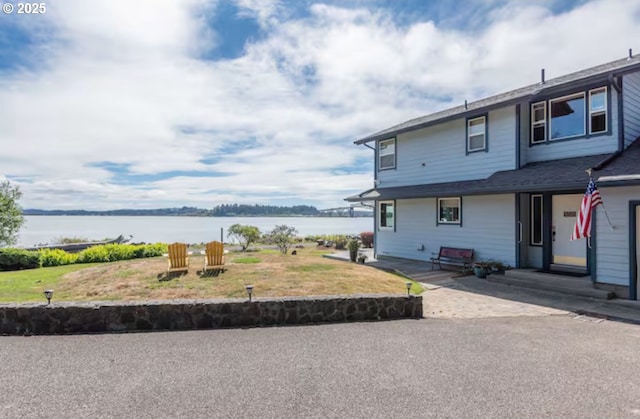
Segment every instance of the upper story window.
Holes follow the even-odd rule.
[[[594,134],[609,133],[609,99],[607,86],[597,88],[568,95],[537,102],[531,104],[530,144],[537,144],[557,140],[588,136]]]
[[[549,101],[550,107],[550,139],[553,140],[577,136],[583,136],[585,133],[585,97],[584,93],[579,93],[571,96],[567,96]]]
[[[589,132],[594,133],[607,132],[607,90],[606,86],[601,88],[595,89],[589,91]]]
[[[478,118],[467,119],[467,152],[472,152],[486,150],[486,116],[476,117]]]
[[[394,139],[379,141],[378,146],[378,153],[379,159],[378,166],[378,170],[390,169],[395,168],[396,162],[396,140]]]
[[[546,102],[539,102],[532,105],[531,116],[531,143],[538,143],[546,141]]]

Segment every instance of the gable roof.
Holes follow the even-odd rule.
[[[610,161],[603,169],[593,171],[592,175],[600,186],[622,186],[640,183],[640,139],[638,139],[620,154],[604,154],[530,163],[519,169],[497,172],[485,179],[465,181],[383,188],[375,188],[344,199],[350,202],[395,199],[404,199],[453,196],[499,194],[521,192],[566,191],[583,191],[589,181],[585,170],[598,167],[605,161]]]
[[[423,128],[450,120],[476,114],[481,111],[485,111],[498,107],[506,106],[526,98],[534,98],[538,95],[549,93],[561,88],[569,88],[573,85],[598,80],[607,81],[611,77],[639,70],[640,66],[640,55],[630,58],[625,58],[548,80],[543,83],[538,83],[469,103],[466,107],[462,105],[407,121],[358,140],[354,144],[363,144],[371,141],[382,140],[407,132]]]

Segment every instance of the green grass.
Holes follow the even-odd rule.
[[[256,257],[240,257],[233,259],[234,264],[235,263],[245,264],[260,263],[261,261],[262,260]]]
[[[55,267],[23,270],[17,271],[0,272],[0,302],[14,302],[45,301],[43,294],[44,289],[54,288],[61,278],[65,274],[98,265],[100,263],[93,263],[91,264],[81,264],[67,265]],[[54,293],[54,299],[57,294]]]

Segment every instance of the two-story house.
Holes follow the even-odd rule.
[[[581,272],[589,276],[595,287],[613,291],[621,298],[639,299],[640,293],[640,58],[631,55],[627,58],[549,80],[544,80],[544,69],[539,83],[408,121],[355,141],[374,150],[375,168],[374,188],[345,199],[351,202],[375,202],[375,253],[377,257],[395,257],[428,261],[443,246],[474,249],[476,260],[496,259],[515,268],[536,268],[542,270]],[[589,179],[588,168],[597,183],[611,226],[604,215],[602,206],[595,207],[590,238],[572,241],[570,237]]]

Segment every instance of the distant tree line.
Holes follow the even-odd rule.
[[[214,216],[287,216],[296,215],[315,216],[319,215],[317,208],[313,206],[302,205],[288,206],[255,205],[233,204],[224,204],[213,207],[212,214]]]
[[[184,206],[180,208],[136,209],[124,209],[99,211],[87,210],[57,210],[23,209],[22,215],[57,215],[80,216],[292,216],[296,215],[307,216],[316,216],[323,215],[313,206],[302,205],[288,206],[254,205],[234,204],[224,204],[216,206],[212,209],[206,209]]]

